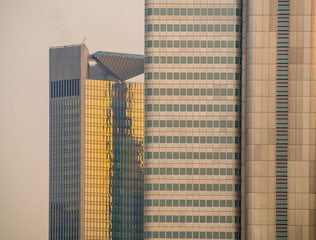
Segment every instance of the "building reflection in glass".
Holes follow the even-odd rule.
[[[116,53],[100,51],[90,55],[84,44],[55,47],[50,49],[50,161],[49,240],[108,239],[143,239],[143,177],[144,85],[130,79],[144,72],[144,59],[142,55]]]

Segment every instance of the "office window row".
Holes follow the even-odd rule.
[[[240,89],[236,89],[228,88],[229,89],[223,88],[193,88],[163,88],[147,88],[145,91],[145,96],[157,95],[166,96],[218,96],[241,96],[241,91]]]
[[[240,239],[240,233],[238,232],[202,232],[204,231],[200,232],[195,231],[191,232],[186,231],[179,231],[181,232],[173,231],[174,232],[169,231],[165,232],[166,231],[152,231],[154,232],[149,231],[144,233],[146,239],[159,239],[157,238],[163,239]]]
[[[238,208],[242,205],[240,200],[187,200],[189,199],[183,200],[167,200],[161,199],[153,200],[149,199],[145,201],[144,200],[145,206],[146,207],[159,207],[157,206],[164,207],[233,207]]]
[[[145,174],[148,175],[216,175],[233,175],[233,171],[237,177],[241,175],[241,169],[223,168],[146,168],[145,170]]]
[[[191,127],[197,128],[201,127],[202,128],[231,128],[235,127],[236,128],[240,128],[241,126],[241,122],[239,121],[214,120],[214,121],[210,120],[204,121],[206,120],[193,120],[195,121],[189,120],[149,120],[145,121],[145,127],[184,127],[193,128]]]
[[[161,216],[155,215],[148,215],[144,217],[144,222],[151,223],[151,222],[156,223],[160,222],[161,223],[166,223],[164,222],[171,223],[171,222],[178,223],[240,223],[241,221],[241,217],[239,216],[190,216],[186,215],[186,216],[182,215],[178,216],[179,215],[159,215]]]
[[[168,79],[169,80],[198,80],[241,80],[241,73],[231,73],[207,72],[201,72],[203,73],[195,72],[148,72],[146,73],[145,74],[146,80],[157,79],[164,80]]]
[[[166,183],[168,184],[160,183],[162,184],[154,183],[152,184],[145,184],[145,190],[148,191],[233,191],[237,192],[241,190],[241,186],[237,184],[234,185],[234,188],[232,184],[170,184]]]
[[[209,41],[203,40],[173,40],[148,40],[150,41],[145,41],[145,47],[150,48],[180,48],[241,48],[241,41],[221,40],[222,41],[217,40],[213,41],[214,40],[207,40]]]
[[[190,56],[186,57],[186,56],[147,56],[149,57],[145,57],[145,63],[148,64],[153,64],[151,63],[158,64],[209,64],[241,64],[241,57],[228,57],[224,56],[222,57],[216,56],[218,57],[194,56],[196,57]]]
[[[238,24],[234,25],[235,24],[146,24],[145,27],[145,32],[236,32],[241,33],[242,31],[242,26]]]
[[[146,159],[213,159],[230,160],[234,159],[236,160],[240,160],[241,153],[236,152],[189,152],[146,152]]]
[[[218,143],[225,144],[239,144],[241,143],[241,139],[240,137],[222,136],[147,136],[145,139],[145,143],[199,143],[203,144],[210,143],[215,143],[220,144]]]
[[[79,79],[72,79],[68,80],[52,81],[50,83],[50,94],[51,98],[67,97],[72,96],[76,96],[80,94]]]
[[[240,105],[236,105],[228,104],[227,105],[223,104],[213,104],[215,105],[207,104],[200,104],[202,105],[194,104],[145,104],[145,111],[149,112],[154,111],[161,111],[186,112],[184,111],[191,112],[193,111],[196,112],[241,112],[241,107]]]
[[[242,9],[236,8],[148,8],[146,9],[145,10],[145,16],[196,16],[242,16]]]

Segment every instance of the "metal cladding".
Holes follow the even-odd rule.
[[[143,73],[144,73],[144,56],[142,55],[132,54],[128,54],[109,52],[98,51],[92,55],[100,62],[111,72],[120,80],[123,81],[127,80]]]

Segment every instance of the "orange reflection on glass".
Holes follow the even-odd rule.
[[[143,158],[144,104],[143,84],[129,83],[122,83],[99,80],[91,80],[87,79],[85,82],[86,93],[85,106],[85,239],[127,239],[143,231],[137,227],[143,223],[132,221],[133,216],[139,216],[139,221],[142,221],[142,216],[143,172],[142,168]]]

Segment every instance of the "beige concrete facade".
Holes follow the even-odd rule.
[[[275,239],[275,152],[276,92],[276,41],[277,31],[275,22],[277,11],[277,4],[273,1],[263,1],[255,0],[253,1],[248,1],[247,10],[247,16],[246,71],[246,118],[245,128],[246,140],[245,159],[246,159],[244,172],[245,176],[245,239]]]
[[[279,223],[276,218],[277,208],[276,204],[277,172],[276,166],[277,130],[277,109],[281,99],[277,95],[278,89],[277,73],[280,68],[280,47],[279,43],[280,35],[280,15],[280,9],[278,9],[278,1],[270,1],[254,0],[247,3],[247,45],[246,88],[245,101],[247,105],[245,131],[245,195],[245,206],[245,231],[242,239],[316,239],[315,226],[315,203],[316,197],[315,193],[316,175],[315,161],[316,157],[315,151],[316,131],[315,106],[316,101],[315,70],[315,1],[309,0],[291,0],[289,6],[289,18],[288,77],[288,103],[287,156],[287,181],[281,183],[287,186],[287,195],[286,199],[287,209],[286,221],[287,237],[276,237],[276,227]]]
[[[144,228],[145,238],[176,239],[180,238],[191,239],[237,239],[240,234],[240,164],[240,101],[241,45],[241,1],[237,0],[222,1],[192,0],[145,0],[145,73],[146,105],[145,118],[146,122],[145,135],[146,140],[145,147],[146,155],[145,166],[146,170],[145,177],[145,223]],[[172,105],[172,110],[163,109]]]
[[[315,50],[316,28],[316,2],[311,0],[290,1],[290,44],[289,48],[290,52],[289,57],[289,137],[288,188],[288,230],[289,240],[300,239],[311,240],[316,238],[316,208],[315,204],[316,198],[316,153],[315,149],[316,145],[316,71]]]

